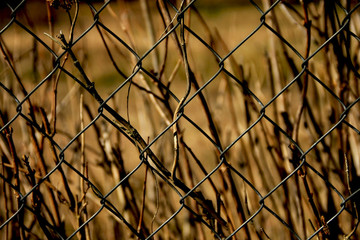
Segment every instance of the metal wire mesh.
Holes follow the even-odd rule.
[[[0,232],[3,239],[218,239],[356,239],[360,237],[358,211],[360,166],[359,143],[359,58],[359,3],[355,1],[243,1],[240,6],[231,2],[227,9],[239,11],[234,25],[227,25],[216,3],[198,0],[188,1],[125,2],[29,1],[2,2],[0,40],[2,59],[0,87],[1,97],[0,121],[1,133],[1,195]],[[217,30],[210,25],[214,22],[218,24]]]

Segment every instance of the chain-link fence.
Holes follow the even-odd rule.
[[[360,4],[356,1],[210,1],[206,0],[180,1],[87,1],[63,0],[19,1],[1,2],[0,33],[1,62],[0,75],[0,154],[1,158],[0,231],[1,239],[269,239],[356,239],[360,237],[358,208],[360,184],[359,96]]]

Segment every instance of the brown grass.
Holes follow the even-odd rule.
[[[306,59],[310,56],[341,27],[346,15],[338,4],[317,2],[297,4],[283,1],[267,14],[264,25],[232,54],[226,57],[231,51],[261,24],[261,13],[252,5],[224,5],[213,3],[209,8],[200,0],[186,11],[179,27],[146,56],[141,63],[143,70],[137,71],[138,59],[127,47],[131,47],[140,58],[178,22],[170,3],[159,1],[141,5],[146,1],[112,2],[99,15],[99,23],[81,38],[77,40],[94,22],[90,5],[73,3],[67,11],[63,6],[56,9],[49,3],[73,1],[25,2],[16,15],[16,21],[0,35],[1,56],[0,117],[1,194],[0,231],[1,239],[101,239],[190,239],[306,239],[318,232],[314,239],[355,239],[359,238],[357,203],[360,177],[358,109],[356,102],[359,97],[358,74],[358,41],[348,34],[358,35],[358,11],[352,13],[348,32],[344,31],[307,61],[306,71],[296,78],[302,69],[302,59],[285,43],[284,39]],[[224,59],[224,69],[215,77],[219,67],[219,61],[211,51],[186,29],[182,32],[184,23]],[[67,51],[57,62],[47,49],[21,27],[20,22],[57,54]],[[255,1],[262,10],[270,8],[270,1]],[[1,27],[12,19],[5,7]],[[338,3],[350,9],[357,7],[344,2]],[[126,78],[137,70],[130,84]],[[95,3],[94,7],[99,10],[103,3]],[[205,88],[194,96],[195,92],[206,84]],[[342,106],[353,106],[345,112]],[[280,34],[275,36],[270,27]],[[16,101],[15,96],[21,103],[21,109]],[[181,8],[181,1],[174,5]],[[102,100],[107,103],[99,108]]]

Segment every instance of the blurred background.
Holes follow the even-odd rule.
[[[0,158],[0,206],[0,234],[3,239],[358,239],[360,234],[358,208],[360,167],[359,110],[359,20],[359,1],[291,1],[245,0],[149,1],[143,0],[121,1],[25,0],[21,1],[1,1],[0,6]]]

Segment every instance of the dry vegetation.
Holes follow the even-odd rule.
[[[250,1],[244,5],[211,3],[210,8],[204,0],[197,0],[188,7],[189,1],[119,1],[88,3],[69,0],[25,1],[12,15],[16,2],[1,7],[0,32],[0,158],[0,239],[222,239],[356,239],[360,237],[358,204],[360,183],[359,95],[359,9],[352,1]],[[175,9],[185,9],[184,15],[178,15]]]

